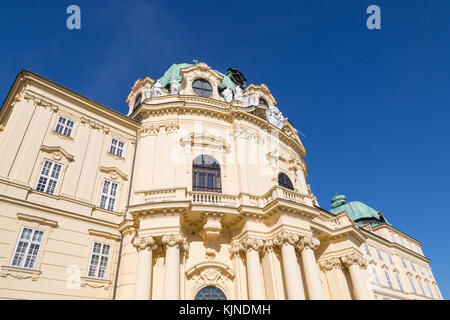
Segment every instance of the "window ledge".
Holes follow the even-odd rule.
[[[111,281],[109,280],[96,278],[90,277],[81,277],[81,281],[80,286],[83,287],[90,286],[88,287],[97,288],[95,289],[104,287],[104,290],[109,290],[109,289],[111,286]]]
[[[39,270],[22,268],[18,267],[8,266],[3,265],[2,267],[1,265],[0,277],[6,278],[7,276],[11,276],[17,279],[26,279],[31,278],[32,281],[36,281],[42,272]]]
[[[120,160],[124,160],[126,159],[122,156],[119,156],[115,154],[108,151],[107,154],[109,156],[115,159]]]
[[[73,137],[69,136],[67,136],[56,131],[52,130],[51,133],[61,138],[66,139],[70,141],[73,141]]]

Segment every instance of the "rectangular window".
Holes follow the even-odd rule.
[[[434,299],[434,296],[429,285],[427,283],[427,287],[430,294],[433,299]]]
[[[401,291],[404,292],[404,291],[400,278],[398,274],[396,274],[396,277],[398,285]]]
[[[51,194],[55,194],[57,184],[59,179],[62,166],[63,165],[46,159],[45,159],[40,173],[36,187],[36,190],[39,191]]]
[[[403,238],[400,237],[400,241],[403,247],[404,246],[405,246],[403,239]]]
[[[426,296],[424,289],[420,280],[418,280],[419,285],[423,296]]]
[[[364,246],[367,254],[370,255],[371,255],[370,250],[366,242],[365,244],[364,242]]]
[[[410,262],[411,266],[414,271],[416,271],[414,264],[411,260]]]
[[[102,192],[100,202],[100,208],[102,208],[110,211],[114,211],[117,194],[118,184],[114,182],[105,179],[103,183]]]
[[[392,232],[391,231],[392,242],[396,243],[394,242],[396,242],[395,238],[395,234]]]
[[[124,147],[124,143],[121,141],[114,138],[112,138],[110,148],[110,153],[120,157],[124,156],[123,155]]]
[[[406,269],[407,267],[406,263],[403,257],[400,257],[403,265]]]
[[[24,268],[33,269],[40,249],[43,237],[44,231],[39,230],[26,227],[23,227],[21,231],[20,237],[17,243],[11,263],[11,266]]]
[[[56,126],[54,130],[54,131],[66,136],[71,137],[72,132],[74,124],[74,122],[61,116],[59,116]]]
[[[377,253],[380,260],[383,260],[383,258],[379,249],[377,247],[376,249]]]
[[[88,272],[88,277],[92,277],[96,278],[105,279],[106,277],[108,262],[110,249],[110,245],[98,242],[94,242],[93,245],[92,250]]]
[[[380,280],[379,279],[378,274],[375,267],[372,267],[373,272],[376,282],[377,285],[380,286],[381,286]]]
[[[389,260],[391,264],[394,264],[392,257],[390,253],[387,253]]]
[[[412,289],[415,294],[417,294],[417,292],[413,281],[410,277],[409,279],[411,286]]]
[[[393,288],[389,275],[388,271],[385,271],[385,275],[388,285],[390,289],[394,289]]]

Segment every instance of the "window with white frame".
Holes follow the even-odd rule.
[[[369,247],[366,242],[365,244],[364,242],[364,246],[367,254],[370,255],[371,255]]]
[[[124,142],[114,138],[112,138],[110,148],[110,153],[120,157],[123,157],[124,149]]]
[[[93,245],[90,260],[88,271],[88,277],[92,277],[96,278],[105,279],[106,277],[109,257],[110,249],[110,245],[98,242],[94,242]]]
[[[100,202],[100,208],[102,208],[110,211],[114,211],[117,195],[118,184],[109,180],[105,179],[103,182],[101,197]]]
[[[380,286],[381,286],[381,284],[380,280],[378,276],[377,270],[376,269],[374,265],[372,268],[372,269],[376,282],[377,285]]]
[[[33,269],[43,240],[44,231],[39,230],[27,227],[22,227],[20,237],[16,245],[15,251],[11,261],[11,266],[24,268]]]
[[[417,294],[417,292],[412,278],[409,277],[410,285],[411,283],[411,288],[412,288],[414,293]]]
[[[62,164],[58,163],[45,159],[41,170],[39,176],[36,187],[36,190],[39,191],[51,194],[55,193],[58,182],[61,172]]]
[[[62,116],[59,116],[59,117],[54,130],[55,132],[59,133],[68,137],[71,137],[74,125],[74,122]]]
[[[401,291],[404,292],[403,286],[401,282],[400,278],[398,274],[396,274],[396,277],[398,285]]]
[[[390,289],[394,289],[393,288],[390,278],[389,274],[387,270],[385,270],[385,275],[388,285]]]

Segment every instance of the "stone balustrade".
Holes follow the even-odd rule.
[[[200,205],[222,206],[236,208],[243,206],[248,206],[262,208],[276,199],[284,199],[303,204],[312,205],[312,197],[309,195],[302,194],[277,186],[275,186],[262,196],[250,195],[245,193],[241,193],[237,195],[231,195],[220,193],[196,191],[189,191],[185,188],[160,189],[148,191],[139,191],[135,192],[137,202],[142,203],[181,201],[189,201],[193,204]]]

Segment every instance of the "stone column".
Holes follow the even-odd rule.
[[[297,258],[294,245],[298,242],[299,238],[298,235],[292,234],[286,232],[282,232],[282,233],[276,236],[274,240],[275,244],[281,247],[282,262],[285,278],[287,292],[287,296],[288,300],[305,300],[302,278],[301,279],[300,269]]]
[[[134,300],[149,300],[150,298],[151,285],[152,269],[152,251],[157,248],[153,237],[149,236],[147,237],[141,236],[133,239],[133,245],[137,248],[138,252],[138,259],[136,273],[136,277],[134,293]]]
[[[264,281],[260,259],[259,255],[259,251],[263,249],[264,244],[262,240],[258,239],[246,238],[243,244],[243,248],[245,251],[247,268],[247,272],[249,295],[249,300],[265,300],[266,298]]]
[[[320,272],[315,258],[314,251],[320,243],[318,239],[310,236],[306,236],[298,242],[297,249],[301,252],[301,256],[304,270],[306,284],[310,300],[325,300],[325,295],[323,291],[322,283],[320,277]]]
[[[163,295],[163,300],[178,300],[180,296],[180,247],[186,244],[184,237],[180,234],[173,234],[169,235],[164,235],[162,238],[162,242],[165,246],[166,251],[165,260],[164,280]]]
[[[366,280],[362,272],[362,268],[365,269],[366,265],[364,258],[354,253],[341,257],[342,263],[348,268],[355,296],[357,300],[371,300],[372,298],[366,283]]]

